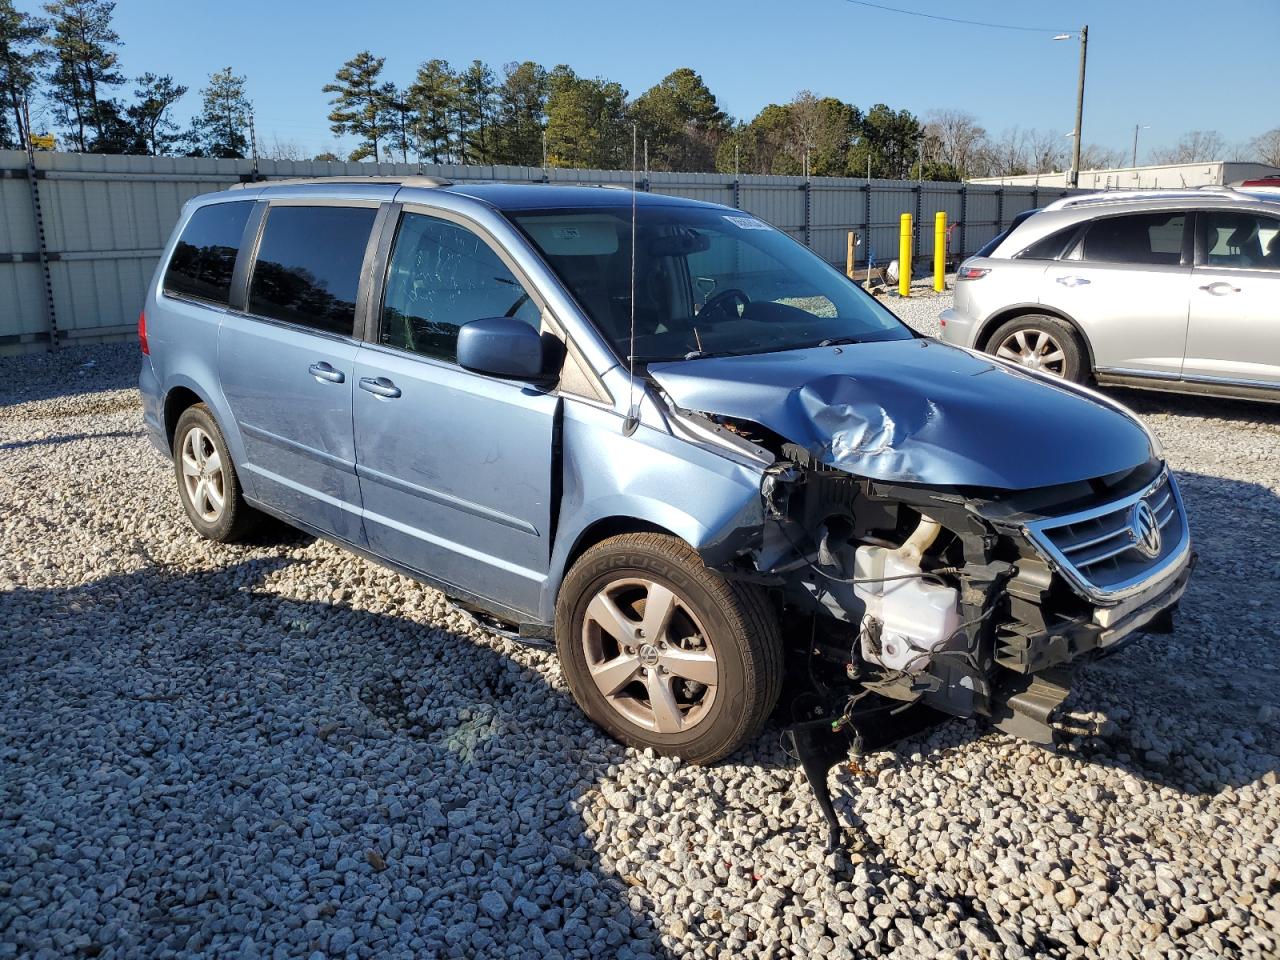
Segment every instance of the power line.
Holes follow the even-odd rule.
[[[845,0],[849,3],[900,14],[960,24],[990,28],[1040,33],[1052,33],[1067,32],[1054,29],[996,23],[956,18],[923,12],[898,8],[871,2],[867,0]]]

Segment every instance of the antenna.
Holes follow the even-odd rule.
[[[634,391],[635,383],[634,366],[635,362],[636,300],[636,245],[638,130],[637,125],[633,122],[633,146],[631,216],[630,310],[630,317],[628,367],[629,380],[628,391],[628,413],[623,424],[623,434],[630,437],[639,425],[639,410]]]

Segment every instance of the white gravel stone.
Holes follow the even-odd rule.
[[[428,589],[329,545],[278,529],[243,547],[209,545],[191,531],[178,503],[171,469],[145,441],[135,388],[136,348],[122,344],[0,362],[0,956],[551,957],[1274,957],[1280,954],[1280,788],[1277,784],[1280,690],[1280,408],[1119,392],[1159,433],[1186,499],[1201,560],[1172,637],[1150,636],[1081,672],[1068,708],[1082,733],[1054,754],[956,720],[831,777],[841,818],[860,827],[828,868],[823,823],[775,725],[731,760],[706,770],[619,747],[593,727],[571,702],[555,659],[471,628]],[[927,333],[950,295],[884,301]]]

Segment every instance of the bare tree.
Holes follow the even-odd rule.
[[[1081,153],[1081,168],[1087,170],[1101,170],[1119,167],[1127,161],[1123,151],[1095,144],[1085,144]]]
[[[998,140],[988,140],[981,149],[976,159],[976,171],[974,175],[987,176],[1014,176],[1028,173],[1026,142],[1026,135],[1019,127],[1015,126],[1004,131]]]
[[[1270,165],[1280,167],[1280,126],[1262,134],[1251,141],[1249,147],[1250,159]]]
[[[1222,159],[1227,150],[1227,145],[1221,134],[1216,131],[1194,130],[1183,135],[1174,146],[1154,149],[1150,155],[1156,163],[1171,164],[1204,162]]]
[[[1053,130],[1030,129],[1025,135],[1026,156],[1030,173],[1050,173],[1065,169],[1067,165],[1067,147],[1062,135]]]
[[[987,146],[987,133],[974,116],[960,110],[936,110],[927,115],[925,128],[926,148],[934,161],[950,165],[962,176],[972,176],[980,163],[983,151]]]
[[[269,140],[265,138],[259,145],[259,155],[261,159],[274,160],[297,161],[311,159],[311,155],[304,146],[294,140],[282,139],[277,133],[273,132]]]

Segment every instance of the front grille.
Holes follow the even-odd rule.
[[[1151,485],[1136,494],[1089,509],[1025,524],[1029,538],[1061,571],[1065,577],[1092,599],[1102,601],[1117,600],[1137,591],[1181,560],[1189,548],[1189,534],[1184,509],[1174,480],[1166,471]]]

